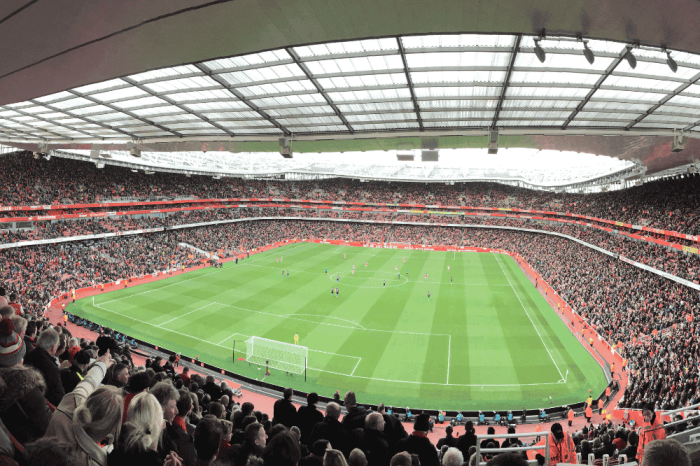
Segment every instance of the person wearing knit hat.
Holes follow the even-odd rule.
[[[26,347],[23,340],[15,331],[14,323],[8,318],[3,318],[0,322],[0,367],[11,367],[21,363],[26,353]]]
[[[47,405],[44,396],[46,389],[46,384],[40,372],[34,368],[23,366],[22,362],[26,352],[24,342],[15,331],[14,325],[10,319],[5,318],[0,321],[0,378],[6,383],[6,388],[0,400],[0,417],[7,428],[21,444],[29,443],[43,436],[49,424],[52,414]]]
[[[422,413],[416,417],[414,428],[414,432],[406,438],[399,441],[396,446],[396,451],[399,452],[405,451],[412,454],[417,454],[420,460],[421,466],[439,466],[439,461],[436,448],[427,437],[427,433],[430,428],[429,418],[428,414]]]

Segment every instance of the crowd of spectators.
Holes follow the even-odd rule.
[[[481,440],[480,447],[499,451],[476,454],[477,437],[471,420],[464,427],[449,425],[445,430],[446,436],[434,443],[427,437],[435,424],[426,413],[416,415],[413,424],[405,424],[382,403],[373,410],[363,407],[353,391],[346,392],[341,402],[339,394],[321,410],[317,393],[310,393],[298,409],[292,402],[293,390],[288,388],[267,413],[242,398],[243,392],[212,375],[205,376],[180,366],[179,356],[144,358],[132,354],[128,345],[120,345],[111,330],[102,327],[95,341],[74,337],[67,326],[49,324],[48,319],[32,315],[21,316],[0,307],[0,343],[5,351],[0,354],[0,461],[3,465],[112,466],[139,465],[186,466],[216,465],[221,466],[459,466],[485,461],[490,465],[525,466],[526,452],[508,452],[510,448],[525,445],[517,438]],[[668,464],[691,465],[687,450],[674,440],[648,441],[647,433],[606,422],[596,426],[587,424],[580,430],[566,433],[560,423],[553,423],[549,433],[551,464],[571,463],[578,453],[582,459],[625,456],[630,461],[644,459],[645,466]],[[698,425],[689,421],[668,432],[679,431]],[[534,439],[529,445],[544,445],[544,440]],[[650,406],[645,406],[645,416],[654,414]],[[514,426],[508,427],[508,434],[517,434]],[[664,438],[663,428],[654,438]]]
[[[30,153],[17,153],[0,156],[0,177],[3,187],[0,193],[0,206],[6,206],[90,203],[126,200],[151,200],[231,198],[275,198],[441,205],[459,205],[544,210],[579,214],[695,235],[700,234],[698,185],[700,177],[687,175],[681,179],[658,180],[624,190],[593,194],[554,193],[483,182],[457,183],[453,185],[371,181],[364,183],[350,179],[330,179],[303,181],[254,180],[233,178],[189,177],[182,175],[157,172],[149,175],[110,165],[98,170],[94,164],[53,157],[49,160],[33,158]]]

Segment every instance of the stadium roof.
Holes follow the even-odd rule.
[[[358,18],[347,18],[347,25],[321,6],[306,6],[316,17],[297,18],[296,28],[306,28],[327,20],[337,31],[326,26],[316,34],[288,31],[289,38],[274,35],[281,27],[279,12],[237,10],[255,24],[267,24],[268,39],[243,28],[238,17],[228,17],[243,29],[225,33],[212,14],[235,11],[231,2],[172,2],[169,12],[124,0],[121,10],[109,1],[103,10],[78,11],[61,0],[66,12],[19,2],[0,21],[15,29],[41,10],[48,29],[33,28],[39,41],[49,42],[50,10],[58,19],[101,19],[84,34],[94,39],[81,42],[78,37],[56,39],[67,49],[49,47],[56,53],[41,58],[32,41],[26,41],[30,61],[11,51],[0,77],[0,88],[10,91],[0,109],[0,140],[18,147],[36,149],[38,142],[47,141],[52,148],[117,149],[132,141],[152,151],[215,150],[237,152],[278,151],[277,138],[286,137],[295,141],[295,151],[336,151],[409,148],[486,147],[488,129],[499,130],[499,146],[570,150],[613,156],[661,170],[693,161],[700,144],[692,138],[682,156],[669,152],[674,128],[692,137],[700,136],[700,54],[700,35],[689,30],[663,36],[651,27],[665,18],[675,18],[679,26],[689,21],[643,2],[646,12],[626,12],[631,22],[648,26],[648,32],[629,27],[622,38],[620,21],[598,17],[609,5],[595,2],[577,13],[581,25],[571,29],[569,2],[505,2],[501,7],[532,8],[523,14],[532,21],[528,28],[509,15],[510,28],[497,13],[478,10],[493,23],[473,25],[481,33],[458,33],[449,12],[464,12],[453,0],[426,5],[410,0],[403,6],[415,16],[402,21],[388,14],[384,24],[365,14],[366,30],[350,31],[348,24],[358,24]],[[175,25],[191,40],[192,51],[158,43],[149,49],[133,31],[158,31],[170,39]],[[203,21],[229,39],[239,40],[231,46],[206,42]],[[397,9],[392,2],[379,1],[373,4],[380,17]],[[420,13],[429,19],[436,8],[446,13],[443,25],[433,17],[427,26],[420,24]],[[146,21],[125,26],[135,20],[134,12],[126,9],[129,4],[146,16]],[[694,3],[682,2],[677,11],[700,12]],[[130,47],[143,55],[127,57],[119,47]],[[110,12],[123,29],[105,25]],[[584,55],[584,46],[594,54],[592,63]],[[25,96],[22,101],[7,101],[8,95]],[[666,44],[678,69],[670,67]],[[536,55],[540,46],[546,57],[542,64]],[[471,6],[483,8],[487,2],[473,1]],[[23,90],[17,80],[23,75],[26,79]],[[550,20],[548,14],[557,13],[563,17]],[[42,69],[54,75],[37,77]],[[545,28],[562,32],[544,35]],[[226,49],[237,54],[215,55]],[[690,51],[673,50],[674,43]],[[355,8],[341,3],[345,12]],[[61,67],[47,70],[49,62]]]

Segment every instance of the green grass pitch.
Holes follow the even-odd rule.
[[[577,340],[509,256],[495,253],[447,252],[362,248],[309,243],[296,243],[249,257],[237,265],[228,262],[223,269],[207,268],[187,274],[94,297],[80,300],[71,312],[133,336],[256,379],[262,379],[265,370],[242,361],[232,362],[232,343],[236,339],[236,358],[245,356],[245,340],[252,335],[293,344],[294,333],[309,350],[307,382],[302,375],[291,376],[273,369],[267,382],[330,396],[336,391],[354,390],[361,402],[446,410],[489,409],[515,409],[557,406],[586,400],[589,388],[596,395],[607,385],[602,369]],[[339,286],[339,297],[331,297],[330,289]]]

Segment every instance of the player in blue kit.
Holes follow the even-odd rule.
[[[325,269],[325,273],[327,276],[328,272],[328,270],[326,267]]]

